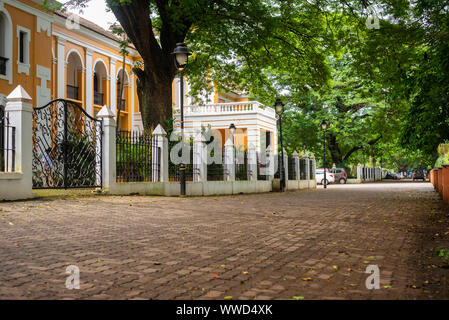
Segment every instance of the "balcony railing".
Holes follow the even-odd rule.
[[[102,106],[103,104],[103,93],[95,92],[94,93],[94,103],[95,105],[99,105]]]
[[[78,96],[79,88],[75,86],[68,85],[66,86],[67,94],[67,98],[70,99],[78,100]]]
[[[117,109],[118,107],[121,111],[125,111],[126,109],[126,100],[124,99],[117,99]]]
[[[248,101],[246,102],[242,102],[220,103],[216,104],[196,105],[187,105],[184,110],[187,115],[211,115],[224,114],[247,113],[261,113],[273,118],[275,118],[275,109],[267,107],[260,103],[256,101]],[[179,110],[175,110],[175,113],[179,113]]]
[[[8,59],[9,58],[1,57],[0,58],[0,75],[6,75],[6,66]]]

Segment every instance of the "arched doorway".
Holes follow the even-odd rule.
[[[117,99],[117,115],[120,114],[119,126],[120,130],[128,130],[129,126],[128,124],[131,110],[130,105],[130,93],[129,78],[127,72],[124,72],[123,69],[120,69],[117,75],[117,81],[116,85],[117,91],[116,95]],[[122,77],[123,79],[123,87],[122,84]]]

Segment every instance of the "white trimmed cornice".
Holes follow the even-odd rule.
[[[53,16],[33,7],[27,5],[19,1],[15,0],[1,0],[0,4],[1,6],[3,2],[9,5],[17,8],[21,10],[34,15],[48,21],[53,22],[54,20]]]
[[[101,43],[109,47],[118,51],[121,50],[119,42],[97,32],[91,30],[87,28],[81,24],[79,29],[75,30],[74,31],[93,40]],[[56,15],[54,19],[54,23],[59,26],[65,29],[66,18]],[[133,57],[139,57],[138,51],[133,48],[128,47],[129,55]]]
[[[97,52],[110,58],[113,58],[120,61],[121,57],[120,56],[107,51],[96,47],[86,42],[75,39],[70,36],[67,35],[58,31],[53,31],[53,35],[58,37],[58,39],[61,38],[65,40],[81,46],[84,47],[88,50],[90,50],[94,52]],[[126,59],[126,64],[133,65],[134,62],[128,59]]]

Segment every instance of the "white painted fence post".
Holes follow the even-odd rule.
[[[168,141],[166,136],[166,132],[159,123],[152,133],[153,138],[152,143],[152,171],[153,181],[168,182],[168,167],[169,163],[168,154]],[[160,158],[157,157],[158,152],[160,152]]]
[[[249,175],[249,180],[254,181],[258,180],[257,179],[257,160],[256,147],[254,144],[250,143],[248,150],[247,157],[248,155],[248,169],[247,169],[249,172],[248,177]]]
[[[311,180],[315,179],[316,165],[316,160],[314,156],[315,155],[311,155],[310,160],[312,164],[312,170],[310,174],[310,178]]]
[[[235,179],[235,173],[234,152],[234,146],[231,139],[228,139],[225,144],[225,148],[224,165],[224,180],[227,181],[234,181]]]
[[[295,166],[294,164],[295,176],[295,180],[299,180],[300,178],[300,169],[299,156],[297,152],[298,151],[294,151],[292,155],[292,156],[294,160]]]
[[[305,180],[310,180],[310,170],[309,159],[309,155],[307,153],[304,155],[305,165]]]
[[[15,143],[14,166],[14,171],[23,173],[20,192],[24,197],[32,197],[32,147],[33,125],[32,119],[33,109],[31,102],[32,99],[22,86],[18,85],[7,97],[7,101],[5,109],[5,112],[9,119],[9,124],[11,127],[15,127]],[[9,167],[7,171],[12,171],[12,160],[8,162]],[[12,134],[11,130],[9,130],[9,140],[11,143]],[[13,155],[11,153],[11,160]]]
[[[103,121],[102,156],[102,171],[103,187],[111,189],[116,182],[116,124],[114,119],[114,115],[110,109],[106,106],[103,106],[101,110],[97,114],[97,118],[101,118]]]
[[[288,155],[285,149],[283,149],[283,155],[284,159],[283,157],[284,174],[285,175],[284,178],[286,182],[288,179],[289,174],[288,173]]]
[[[362,178],[362,174],[361,172],[362,168],[360,162],[357,166],[357,173],[356,171],[357,176],[357,180],[361,180]]]
[[[266,173],[269,178],[267,179],[269,180],[273,180],[275,172],[279,166],[277,163],[277,167],[275,167],[276,163],[275,162],[275,157],[272,145],[270,144],[268,148],[266,148],[266,159],[268,159],[268,172]]]
[[[194,167],[193,177],[194,181],[198,182],[207,181],[207,173],[208,155],[206,143],[206,139],[200,131],[194,138],[193,149],[193,169]]]

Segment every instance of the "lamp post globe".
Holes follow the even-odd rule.
[[[182,153],[184,153],[184,115],[183,105],[184,99],[184,88],[183,71],[187,66],[188,62],[188,58],[191,54],[188,50],[186,44],[181,42],[176,44],[176,47],[172,53],[174,56],[174,61],[175,65],[179,72],[180,82],[180,117],[181,135]],[[180,166],[180,195],[181,197],[185,196],[186,192],[185,166],[185,165],[182,159],[181,161]],[[184,159],[184,154],[182,158]]]

